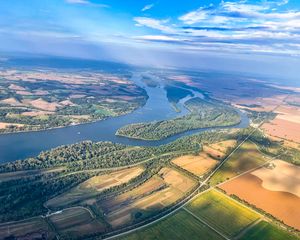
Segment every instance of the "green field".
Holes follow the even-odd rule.
[[[84,236],[88,236],[101,233],[105,231],[105,226],[96,219],[86,210],[82,208],[73,208],[65,210],[61,213],[55,214],[49,217],[50,222],[51,222],[60,236],[64,236],[73,237],[70,239],[76,239]]]
[[[246,208],[240,204],[232,200],[222,193],[215,190],[212,190],[201,195],[194,200],[189,204],[187,208],[196,215],[212,226],[217,229],[221,232],[230,237],[236,236],[239,233],[245,228],[250,225],[254,222],[259,219],[259,215],[253,211]]]
[[[38,217],[27,220],[26,220],[13,223],[1,224],[0,227],[0,239],[4,239],[8,238],[13,239],[21,239],[26,236],[24,239],[42,239],[42,236],[44,236],[44,239],[48,239],[50,240],[55,238],[55,234],[54,234],[45,220],[39,217]]]
[[[210,185],[215,185],[219,183],[229,179],[242,173],[259,166],[261,165],[268,160],[268,159],[263,156],[261,152],[257,149],[257,146],[253,143],[249,141],[246,141],[227,161],[213,176],[210,181]]]
[[[282,229],[279,228],[271,224],[264,221],[263,221],[261,222],[260,222],[252,228],[247,231],[240,239],[241,240],[258,240],[256,239],[263,240],[293,240],[300,239],[295,236],[290,234]]]
[[[167,240],[171,239],[190,240],[196,240],[200,239],[211,240],[215,240],[224,239],[218,235],[196,219],[188,213],[183,210],[181,210],[174,215],[147,227],[146,228],[128,235],[118,239],[127,240]],[[203,238],[200,237],[203,236]]]

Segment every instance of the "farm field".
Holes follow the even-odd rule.
[[[36,170],[18,171],[4,173],[0,173],[0,183],[3,182],[20,179],[23,178],[30,177],[42,174],[52,173],[61,172],[66,168],[63,167],[57,167],[59,168],[46,169],[40,170]]]
[[[92,216],[91,216],[90,212],[85,209],[77,207],[78,208],[73,208],[64,210],[60,213],[54,214],[49,217],[50,222],[51,222],[60,236],[64,236],[70,238],[80,239],[80,237],[93,235],[94,234],[100,233],[105,231],[105,226],[97,220]]]
[[[206,226],[184,210],[180,210],[180,211],[173,215],[165,219],[138,231],[117,239],[120,240],[159,240],[157,239],[166,240],[172,239],[193,240],[197,240],[202,238],[199,236],[205,236],[205,240],[219,240],[224,239]]]
[[[188,177],[177,171],[170,168],[162,168],[158,173],[139,186],[130,191],[124,193],[120,195],[97,202],[97,206],[103,211],[107,221],[114,229],[124,225],[128,225],[134,222],[139,221],[152,214],[159,211],[168,206],[174,203],[183,197],[196,186],[196,182]]]
[[[38,130],[71,125],[102,119],[112,116],[116,116],[128,113],[143,105],[146,101],[147,97],[146,92],[129,80],[125,73],[112,74],[105,72],[87,72],[83,71],[69,72],[62,72],[57,69],[50,70],[34,69],[27,71],[23,69],[0,69],[0,76],[1,80],[0,85],[1,92],[0,101],[0,132],[8,132]]]
[[[262,221],[257,224],[248,230],[240,239],[241,240],[258,240],[256,239],[263,240],[295,240],[300,239],[294,235],[293,235],[274,225],[265,221]]]
[[[102,175],[95,176],[89,179],[68,191],[54,198],[47,201],[46,206],[52,208],[57,208],[69,205],[73,203],[81,201],[94,196],[105,190],[128,182],[139,175],[143,172],[143,167],[133,167],[135,168],[130,168]]]
[[[300,180],[299,176],[300,168],[291,164],[277,160],[267,166],[246,174],[220,185],[221,188],[229,194],[233,194],[253,205],[269,213],[286,224],[299,230],[300,228],[300,209],[294,206],[299,206],[300,202],[300,192],[299,190]]]
[[[237,235],[244,229],[259,219],[260,217],[258,214],[229,198],[224,194],[215,190],[211,190],[200,195],[190,203],[188,204],[187,209],[203,220],[229,237],[233,237]]]
[[[227,161],[213,176],[210,181],[210,184],[215,185],[231,178],[249,170],[259,166],[266,162],[268,159],[264,156],[262,154],[257,148],[257,146],[253,143],[249,141],[246,141]]]
[[[27,220],[16,222],[10,223],[0,224],[0,239],[6,239],[4,238],[11,239],[48,239],[50,240],[55,239],[55,235],[53,231],[52,231],[47,223],[43,218],[37,217],[29,220]]]
[[[188,155],[176,158],[172,162],[176,165],[196,175],[196,176],[200,176],[204,174],[213,168],[218,164],[219,160],[223,158],[226,154],[228,150],[236,144],[236,140],[225,140],[227,141],[223,141],[216,143],[212,144],[203,146],[203,151],[198,154],[200,155]]]
[[[264,124],[262,128],[266,133],[272,136],[291,141],[298,143],[300,143],[300,133],[299,129],[300,125],[300,110],[299,97],[292,96],[287,98],[285,104],[284,104],[277,108],[275,112],[278,114],[275,119],[271,120],[271,121]]]

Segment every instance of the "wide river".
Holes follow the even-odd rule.
[[[137,140],[124,137],[115,136],[116,131],[123,126],[131,123],[146,122],[173,118],[187,113],[187,111],[183,106],[184,101],[192,96],[187,97],[179,102],[178,106],[181,110],[180,114],[176,112],[167,99],[166,92],[162,86],[154,88],[147,87],[144,83],[140,81],[140,74],[135,74],[132,79],[136,84],[144,88],[147,92],[149,99],[145,105],[129,114],[91,123],[84,124],[42,131],[4,134],[0,135],[0,163],[2,163],[25,158],[35,156],[41,152],[61,145],[71,144],[85,140],[100,141],[110,141],[129,145],[142,146],[156,146],[169,143],[180,137],[213,129],[221,128],[219,127],[201,129],[189,131],[166,138],[162,140],[154,141]],[[249,121],[245,114],[241,114],[242,119],[241,123],[232,127],[239,128],[248,127]],[[193,92],[194,96],[203,97],[202,93]]]

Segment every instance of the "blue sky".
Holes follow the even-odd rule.
[[[211,0],[93,0],[0,0],[0,51],[19,51],[95,58],[100,57],[105,57],[124,60],[137,57],[149,60],[156,57],[153,53],[173,51],[191,54],[206,52],[217,54],[264,54],[298,56],[300,48],[300,0]]]

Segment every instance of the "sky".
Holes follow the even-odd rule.
[[[195,66],[198,59],[202,65],[212,65],[214,58],[222,64],[227,58],[233,61],[241,59],[255,61],[262,59],[269,64],[271,68],[278,65],[283,60],[298,61],[300,50],[300,0],[294,0],[168,0],[0,0],[0,51],[25,52],[99,59],[111,59],[134,63],[177,65],[181,64]],[[273,66],[274,58],[280,59]]]

